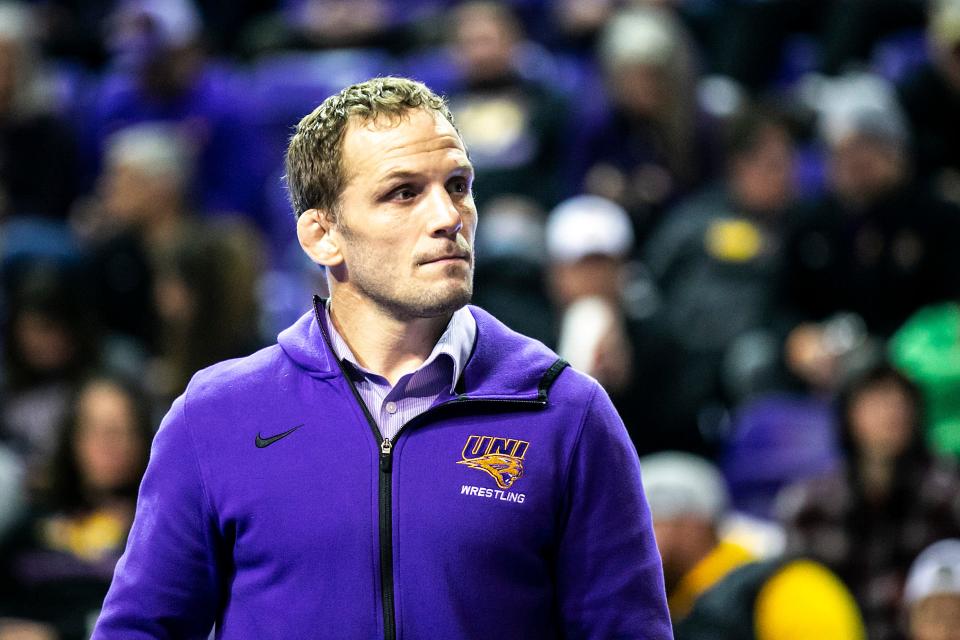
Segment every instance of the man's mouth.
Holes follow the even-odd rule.
[[[438,256],[427,259],[420,262],[420,265],[431,264],[438,264],[460,261],[469,262],[469,254],[465,253],[451,253]]]

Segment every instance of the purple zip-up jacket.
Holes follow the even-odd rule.
[[[454,394],[444,390],[432,408],[403,427],[393,441],[383,441],[342,372],[313,310],[279,335],[279,342],[246,358],[225,362],[199,372],[166,416],[153,443],[149,465],[141,487],[134,524],[94,633],[93,639],[206,638],[213,624],[220,639],[361,639],[620,638],[662,640],[672,638],[661,567],[634,447],[607,396],[594,380],[568,367],[540,343],[514,333],[478,307],[469,307],[477,321],[476,345]]]

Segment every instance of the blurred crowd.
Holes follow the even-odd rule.
[[[641,458],[678,639],[797,639],[945,640],[960,638],[960,320],[960,95],[960,0],[34,0],[0,2],[0,640],[86,638],[123,549],[154,428],[196,369],[269,345],[325,288],[323,273],[300,252],[283,180],[283,153],[293,125],[331,93],[374,75],[413,76],[446,96],[477,171],[475,197],[479,211],[475,301],[517,330],[540,339],[604,385],[621,413]]]

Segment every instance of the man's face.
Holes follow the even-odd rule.
[[[654,517],[653,524],[656,542],[661,556],[665,582],[668,592],[672,591],[682,579],[717,543],[714,526],[710,521],[698,516],[685,514],[680,514],[669,517]]]
[[[633,117],[646,118],[657,118],[669,104],[669,97],[670,86],[664,70],[653,65],[639,64],[623,64],[614,70],[609,79],[612,89],[612,95],[615,102]]]
[[[734,192],[742,205],[756,212],[776,212],[785,207],[793,199],[793,190],[794,160],[791,142],[786,132],[774,126],[770,126],[764,130],[754,148],[736,157],[731,164],[731,181]]]
[[[914,605],[910,616],[911,640],[960,640],[960,598],[955,594],[936,594],[928,597]]]
[[[620,302],[623,279],[623,265],[621,261],[610,256],[590,255],[571,263],[557,262],[552,264],[549,271],[551,296],[558,307],[564,308],[582,297],[598,296],[616,303]]]
[[[365,298],[400,320],[440,316],[464,306],[471,299],[473,274],[473,242],[478,218],[472,195],[473,170],[462,142],[453,126],[441,115],[416,108],[397,120],[382,119],[370,122],[351,121],[343,140],[342,163],[347,183],[339,201],[339,215],[330,232],[342,255],[342,263],[331,268],[338,287],[347,287],[352,294]]]
[[[915,430],[916,416],[915,408],[909,395],[895,382],[880,382],[861,391],[851,404],[850,409],[851,435],[865,457],[887,461],[892,460],[901,455],[909,447]]]
[[[456,44],[467,74],[471,77],[479,80],[497,78],[509,74],[511,70],[515,44],[515,39],[509,27],[488,12],[481,10],[467,10],[461,15],[456,27]]]
[[[886,194],[889,190],[903,181],[906,174],[906,167],[903,152],[891,144],[880,142],[861,135],[853,134],[832,146],[829,164],[829,178],[836,193],[844,200],[856,206],[863,206]]]
[[[76,460],[86,482],[94,489],[108,491],[124,486],[135,479],[137,466],[145,446],[137,433],[135,410],[129,397],[119,389],[108,383],[95,383],[83,392],[78,403],[77,430],[74,442]]]
[[[124,226],[133,225],[148,225],[156,216],[156,211],[171,207],[175,207],[179,197],[175,181],[167,177],[150,174],[134,164],[118,162],[108,166],[100,181],[100,191],[106,213],[113,219]]]

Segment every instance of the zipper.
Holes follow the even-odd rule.
[[[396,640],[396,631],[393,579],[392,514],[392,477],[391,473],[392,457],[392,441],[384,436],[381,445],[378,501],[379,505],[379,532],[382,606],[385,640]]]
[[[393,444],[412,424],[423,421],[424,417],[452,405],[486,403],[510,404],[526,406],[545,406],[545,400],[521,400],[470,398],[459,396],[454,400],[441,403],[428,409],[401,426],[392,440],[382,436],[376,424],[351,380],[346,380],[363,408],[371,427],[380,443],[379,504],[379,528],[382,602],[385,640],[396,640],[396,630],[394,596],[392,527],[392,466]]]

